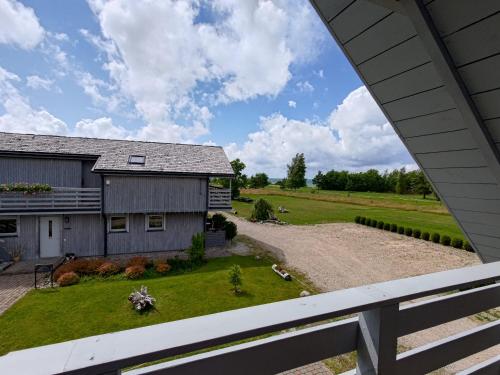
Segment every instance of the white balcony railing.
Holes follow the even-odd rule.
[[[77,211],[100,212],[101,208],[101,188],[75,188],[55,187],[49,192],[43,192],[31,194],[27,194],[20,192],[4,192],[0,193],[0,213],[48,212],[63,211]]]
[[[227,188],[222,188],[213,186],[209,186],[209,191],[208,210],[229,210],[232,208],[231,201],[231,189]]]
[[[352,351],[357,351],[358,367],[349,373],[361,375],[368,374],[424,374],[500,343],[500,320],[484,324],[465,332],[398,354],[396,338],[496,307],[500,306],[500,284],[494,284],[500,277],[500,262],[369,285],[302,298],[225,312],[76,340],[10,353],[0,358],[0,374],[122,374],[132,375],[175,374],[273,374]],[[129,367],[180,355],[270,333],[276,335],[136,369]],[[462,374],[500,374],[500,355],[472,368]],[[401,306],[402,302],[440,293],[447,295]],[[331,320],[351,314],[359,315],[341,320]],[[282,333],[291,327],[297,330]]]

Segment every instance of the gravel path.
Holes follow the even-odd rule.
[[[436,244],[352,223],[337,223],[306,226],[263,224],[257,224],[232,216],[231,220],[237,223],[239,233],[249,236],[268,248],[285,263],[305,274],[323,291],[329,291],[424,274],[479,264],[479,260],[475,254]],[[480,324],[476,319],[465,318],[411,335],[400,338],[400,344],[406,347],[413,348],[471,328]],[[472,365],[500,353],[500,345],[445,367],[444,373],[455,373]]]

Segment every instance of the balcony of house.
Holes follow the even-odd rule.
[[[208,191],[209,196],[208,199],[208,210],[232,210],[231,199],[231,188],[226,188],[210,185]]]
[[[398,338],[500,306],[500,262],[481,265],[380,283],[279,302],[155,325],[9,353],[0,358],[0,374],[123,374],[134,375],[157,374],[274,374],[346,353],[357,352],[357,368],[346,373],[360,375],[371,374],[406,375],[427,373],[496,345],[500,343],[500,320],[491,321],[469,330],[398,353]],[[465,370],[460,374],[500,374],[500,354],[492,357]]]
[[[0,192],[0,214],[22,214],[35,213],[58,212],[78,212],[99,213],[101,210],[101,188],[80,188],[58,187],[53,187],[50,191],[42,192],[18,192],[16,191]]]

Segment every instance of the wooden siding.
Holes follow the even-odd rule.
[[[184,213],[170,213],[165,216],[166,220],[165,230],[161,231],[145,231],[145,214],[129,214],[129,232],[108,233],[108,255],[144,252],[164,251],[173,250],[186,250],[191,244],[192,235],[204,231],[204,214]]]
[[[81,162],[77,160],[47,159],[0,157],[0,183],[14,183],[18,182],[33,183],[44,183],[58,187],[81,187],[82,180],[81,167]]]
[[[74,253],[78,256],[102,256],[104,253],[104,220],[101,215],[87,214],[85,215],[64,215],[63,220],[62,253]],[[69,223],[64,222],[66,216],[69,218]]]
[[[18,249],[21,253],[21,259],[27,260],[39,258],[39,241],[38,220],[38,216],[19,216],[19,221],[18,236],[14,237],[0,237],[0,239],[5,241],[2,245],[9,251]]]
[[[479,251],[485,261],[500,260],[500,250],[500,227],[487,224],[494,220],[500,220],[500,189],[498,179],[492,174],[483,155],[443,81],[411,21],[406,15],[393,12],[367,0],[358,0],[348,3],[341,1],[313,1],[319,13],[382,109],[417,162],[423,169],[467,236]],[[500,71],[498,67],[500,60],[500,2],[496,0],[486,0],[482,2],[435,0],[426,4],[430,14],[469,92],[495,142],[500,142]]]
[[[82,161],[82,187],[89,188],[101,188],[101,175],[96,173],[92,173],[92,169],[95,163],[94,161]]]
[[[207,178],[160,177],[138,176],[139,177],[127,176],[106,176],[104,204],[104,209],[105,213],[146,213],[169,212],[203,212],[207,210]]]

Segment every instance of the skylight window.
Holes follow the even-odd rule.
[[[145,163],[146,156],[142,155],[130,155],[129,157],[128,164],[133,164],[144,165]]]

